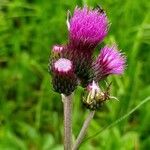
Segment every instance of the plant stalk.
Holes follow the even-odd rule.
[[[79,147],[83,139],[84,138],[87,131],[89,125],[93,117],[94,117],[95,111],[90,111],[89,115],[88,116],[84,122],[79,134],[76,140],[74,146],[73,144],[73,149],[71,150],[77,150]]]
[[[64,150],[71,150],[72,148],[72,94],[68,96],[65,96],[63,93],[62,95],[62,99],[64,106]]]

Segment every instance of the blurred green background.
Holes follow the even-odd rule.
[[[0,150],[59,150],[63,149],[63,110],[60,95],[53,91],[47,67],[50,51],[53,44],[67,43],[66,13],[68,8],[72,13],[76,5],[81,6],[87,4],[92,7],[100,4],[106,11],[111,23],[110,31],[104,43],[111,43],[116,42],[120,48],[127,56],[127,68],[125,74],[121,77],[112,76],[108,80],[113,82],[111,93],[118,98],[121,102],[111,101],[107,102],[101,111],[97,112],[91,124],[87,134],[89,136],[111,123],[128,112],[137,105],[144,99],[150,95],[150,5],[150,1],[146,0],[73,0],[0,0]],[[126,119],[109,129],[103,131],[102,133],[86,142],[81,146],[81,150],[146,150],[150,149],[150,103],[147,103],[142,106]],[[75,92],[73,118],[73,127],[74,135],[77,136],[84,119],[88,112],[82,105],[81,100],[83,90],[79,87]]]

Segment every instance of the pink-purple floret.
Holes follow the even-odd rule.
[[[70,40],[77,41],[86,42],[95,45],[102,41],[107,34],[108,30],[108,20],[106,14],[104,13],[105,12],[101,13],[97,10],[90,10],[90,8],[84,7],[83,9],[77,8],[76,8],[73,16],[70,21],[70,31],[69,37],[70,35]]]
[[[69,76],[67,77],[72,76],[72,74],[74,74],[73,66],[71,61],[69,59],[63,58],[62,58],[58,59],[58,60],[54,62],[53,67],[53,73],[58,75],[65,76]]]
[[[105,76],[112,74],[123,74],[125,67],[125,57],[122,53],[118,51],[116,46],[111,46],[111,47],[106,45],[101,51],[98,57],[94,63],[94,67],[97,72],[98,75],[102,77]]]

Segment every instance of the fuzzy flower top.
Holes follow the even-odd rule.
[[[106,15],[105,12],[101,12],[97,9],[93,10],[89,8],[85,7],[83,9],[77,8],[75,9],[73,17],[70,20],[69,34],[70,42],[73,43],[74,46],[78,45],[79,42],[81,45],[93,47],[97,46],[97,44],[101,42],[107,34],[108,30],[108,20]]]
[[[125,61],[126,63],[125,57],[122,53],[118,51],[116,46],[114,45],[115,46],[110,46],[106,45],[101,51],[93,65],[94,69],[95,72],[98,80],[102,79],[107,76],[113,74],[123,74],[125,67]]]

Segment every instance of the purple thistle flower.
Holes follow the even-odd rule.
[[[79,82],[81,86],[86,87],[94,80],[96,83],[111,74],[122,74],[124,70],[125,66],[125,58],[122,53],[118,52],[116,46],[105,46],[101,51],[99,55],[94,62],[93,55],[94,49],[99,43],[103,41],[108,32],[108,28],[109,24],[107,17],[105,13],[102,9],[91,9],[88,7],[83,7],[82,9],[77,7],[74,12],[73,16],[71,18],[69,11],[68,14],[67,24],[69,32],[69,41],[66,45],[60,46],[62,45],[54,45],[52,51],[49,61],[49,69],[52,74],[53,85],[55,90],[60,93],[69,94],[74,91],[77,84],[77,79],[79,85]]]
[[[73,63],[75,67],[75,72],[81,82],[81,85],[85,87],[88,83],[91,77],[91,72],[93,57],[92,57],[94,49],[97,44],[102,41],[107,34],[108,28],[108,20],[106,16],[105,12],[99,11],[99,9],[97,9],[93,10],[87,7],[82,8],[84,9],[78,8],[75,9],[73,17],[70,17],[70,12],[68,12],[68,18],[70,18],[70,19],[67,19],[67,24],[69,32],[69,42],[65,48],[65,55],[62,56],[66,58],[70,59]]]
[[[111,74],[123,74],[125,67],[125,59],[124,55],[120,52],[118,51],[116,46],[111,46],[111,47],[106,45],[101,51],[95,62],[93,64],[93,68],[95,72],[95,76],[97,81],[98,81],[106,77]]]
[[[85,50],[90,49],[94,49],[97,45],[98,43],[102,42],[106,35],[107,35],[108,29],[108,20],[106,15],[105,12],[101,12],[97,9],[95,9],[93,10],[87,7],[82,8],[84,9],[78,8],[75,9],[73,17],[70,19],[69,30],[69,36],[70,44],[74,46],[72,47],[77,47],[78,49],[82,49],[84,48]]]
[[[74,70],[72,62],[68,59],[64,58],[61,58],[59,59],[52,64],[52,76],[53,76],[52,80],[53,86],[56,92],[65,94],[66,95],[70,95],[75,89],[77,85],[77,78],[75,74],[74,75]]]

